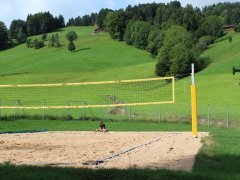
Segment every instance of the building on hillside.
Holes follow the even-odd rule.
[[[233,31],[234,29],[234,25],[226,25],[224,26],[223,27],[223,31],[226,32]]]
[[[96,28],[92,34],[102,33],[106,33],[106,27],[100,27]]]

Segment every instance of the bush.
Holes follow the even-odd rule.
[[[54,47],[55,40],[54,35],[53,33],[49,40],[49,44],[48,47]]]
[[[40,42],[38,39],[35,39],[33,45],[34,43],[34,47],[35,49],[39,49],[43,47],[44,47],[44,41],[41,40]]]
[[[71,40],[68,45],[68,49],[71,53],[72,52],[76,49],[75,45]]]
[[[43,33],[41,38],[44,42],[47,38],[47,34]]]
[[[68,46],[68,50],[71,52],[73,52],[76,48],[74,43],[73,42],[73,41],[78,39],[78,35],[75,33],[77,32],[71,31],[67,33],[66,37],[69,42]]]
[[[26,44],[27,48],[32,48],[31,39],[27,39]]]
[[[57,32],[54,36],[54,46],[55,48],[59,48],[60,46],[59,36]]]
[[[234,27],[235,32],[240,32],[240,23]]]
[[[70,40],[70,42],[78,39],[78,36],[76,32],[75,31],[71,31],[67,33],[66,38],[69,42]]]
[[[214,42],[214,38],[211,36],[204,36],[199,39],[199,43],[197,45],[198,48],[202,51],[206,50],[208,46],[209,45],[213,43]]]

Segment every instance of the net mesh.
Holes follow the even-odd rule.
[[[63,108],[75,108],[98,107],[124,106],[133,105],[159,104],[166,103],[174,103],[174,80],[173,76],[168,78],[161,78],[119,81],[97,82],[54,84],[16,85],[0,85],[0,99],[1,103],[0,107],[3,109],[12,108],[34,109],[35,108],[48,108],[52,109]]]

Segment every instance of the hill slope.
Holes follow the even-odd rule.
[[[39,50],[32,49],[28,49],[25,44],[21,45],[9,50],[0,52],[0,84],[20,84],[43,83],[71,82],[92,81],[100,81],[141,78],[156,77],[154,73],[156,59],[145,51],[137,49],[131,46],[127,46],[124,42],[120,42],[110,39],[109,34],[90,34],[95,27],[70,27],[59,30],[58,32],[62,46],[59,49],[47,47],[47,41],[45,47]],[[203,53],[203,57],[209,57],[211,62],[207,68],[196,74],[196,79],[199,114],[207,114],[209,105],[211,107],[211,111],[215,111],[218,116],[226,117],[226,106],[235,106],[237,114],[240,104],[239,99],[240,85],[240,73],[233,76],[231,70],[233,66],[240,66],[240,34],[232,32],[217,40],[215,44],[211,45],[208,50]],[[162,105],[162,110],[171,114],[175,113],[186,114],[190,114],[190,76],[176,82],[176,105]],[[76,31],[80,39],[76,42],[77,51],[73,53],[67,51],[67,42],[65,38],[66,33],[71,30]],[[148,112],[158,112],[158,106],[146,108]],[[232,36],[232,44],[228,40],[228,36]],[[234,114],[237,119],[239,115]]]
[[[197,74],[196,79],[198,83],[199,95],[199,99],[206,104],[219,105],[240,105],[239,96],[240,98],[240,74],[238,73],[233,77],[232,71],[232,67],[236,66],[240,67],[240,34],[232,32],[217,40],[215,44],[211,45],[208,50],[202,55],[211,59],[211,63],[206,69],[201,72]],[[231,36],[233,40],[232,43],[229,42],[228,37]]]
[[[71,27],[62,29],[58,32],[62,46],[58,49],[54,48],[48,48],[48,42],[45,42],[46,46],[40,50],[28,49],[25,44],[21,45],[9,50],[0,52],[0,70],[1,84],[26,83],[44,83],[67,82],[92,81],[116,79],[128,79],[146,77],[154,77],[154,71],[155,59],[151,57],[149,53],[146,52],[127,45],[123,42],[114,41],[106,34],[91,34],[93,27]],[[76,52],[72,53],[67,51],[67,45],[68,43],[65,37],[67,32],[71,30],[76,31],[79,36],[79,40],[76,43]],[[48,37],[52,36],[48,33]],[[39,40],[42,37],[38,36]],[[32,37],[34,40],[36,37]]]

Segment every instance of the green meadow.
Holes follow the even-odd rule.
[[[61,46],[60,48],[49,48],[47,40],[45,43],[45,47],[38,50],[32,49],[28,49],[25,44],[21,45],[9,50],[0,52],[1,84],[24,84],[47,83],[81,82],[129,79],[152,77],[155,77],[154,70],[155,59],[146,52],[127,45],[123,42],[112,41],[108,34],[91,34],[95,27],[71,27],[62,29],[57,32],[53,32],[59,34]],[[73,54],[67,51],[67,47],[68,43],[66,39],[66,33],[71,30],[75,31],[78,34],[79,38],[77,42],[75,42],[76,46],[76,50]],[[40,38],[42,36],[35,36],[31,39]],[[48,33],[48,37],[52,36]]]
[[[114,41],[106,34],[92,34],[94,27],[71,27],[58,30],[61,43],[61,48],[48,48],[48,41],[45,42],[45,47],[39,50],[29,49],[24,44],[8,50],[0,52],[0,84],[27,84],[83,82],[149,78],[157,77],[154,72],[156,62],[155,58],[146,52],[127,45],[123,42]],[[176,104],[144,106],[126,108],[126,114],[108,114],[111,109],[105,108],[84,109],[74,110],[67,109],[61,110],[43,110],[32,112],[17,110],[0,110],[1,116],[8,114],[19,114],[22,120],[0,121],[0,132],[23,130],[44,129],[51,131],[87,131],[95,129],[98,125],[98,121],[79,121],[71,120],[67,121],[61,120],[62,116],[74,115],[83,119],[91,116],[93,120],[106,120],[107,126],[111,131],[191,131],[191,124],[182,122],[190,121],[190,89],[191,81],[190,76],[176,81],[175,91],[176,95]],[[170,171],[165,170],[133,169],[124,170],[112,169],[99,169],[95,170],[87,169],[23,166],[17,166],[7,163],[0,165],[0,179],[205,179],[240,179],[240,173],[239,169],[240,155],[239,130],[214,127],[208,127],[199,125],[199,131],[207,131],[211,133],[210,137],[203,139],[203,147],[197,156],[192,172]],[[199,120],[225,120],[228,112],[230,120],[240,121],[239,108],[240,73],[233,76],[231,71],[233,66],[240,66],[240,34],[231,32],[218,40],[203,53],[202,57],[209,57],[209,64],[207,68],[196,74],[197,97]],[[67,51],[67,42],[65,38],[66,33],[71,30],[76,31],[79,36],[76,46],[76,50],[73,54]],[[29,101],[34,101],[38,105],[44,105],[43,96],[33,98],[27,91],[22,91],[24,97]],[[77,102],[64,100],[65,105],[77,105],[85,102]],[[52,115],[57,115],[54,120],[46,120]],[[134,87],[128,91],[127,95],[134,93]],[[96,98],[95,94],[87,93],[86,95]],[[13,101],[12,105],[20,105],[19,102]],[[227,41],[229,36],[233,37],[231,42]],[[45,97],[54,98],[53,94]],[[6,89],[4,97],[8,96]],[[28,113],[33,116],[24,116]],[[212,117],[208,117],[210,111]],[[118,120],[124,118],[124,122]],[[65,90],[59,94],[69,91]],[[35,113],[39,115],[34,118]],[[2,101],[0,105],[5,105]],[[31,38],[40,38],[41,36]],[[112,119],[117,121],[111,122]]]
[[[0,52],[0,84],[34,84],[84,82],[89,82],[132,79],[151,78],[157,77],[154,72],[155,69],[156,59],[147,52],[127,45],[125,43],[112,40],[107,33],[96,34],[92,34],[94,27],[70,27],[61,29],[53,34],[58,33],[60,38],[61,48],[48,48],[48,41],[45,42],[45,47],[39,50],[29,49],[23,44],[11,49]],[[233,76],[231,71],[233,66],[240,66],[240,53],[238,45],[240,42],[240,34],[231,32],[219,39],[204,52],[201,56],[209,58],[209,64],[207,68],[196,74],[198,113],[203,119],[207,119],[210,111],[212,119],[226,119],[226,112],[230,111],[232,120],[239,120],[239,108],[240,102],[236,99],[239,95],[240,81],[239,74]],[[163,119],[186,119],[190,114],[190,92],[191,80],[189,76],[181,80],[177,80],[175,87],[176,103],[172,105],[133,107],[132,112],[138,114],[152,114],[150,116],[158,117],[161,115]],[[76,46],[76,51],[72,53],[67,51],[67,46],[66,33],[71,30],[77,32],[79,39],[75,42]],[[52,95],[34,93],[35,98],[30,98],[38,104],[43,105],[45,100],[55,97]],[[70,96],[64,100],[63,104],[68,105],[70,100],[71,105],[81,105],[88,98],[75,98]],[[88,92],[83,94],[93,99],[97,99],[98,90],[99,86],[95,91]],[[133,86],[129,91],[125,92],[127,95],[136,93]],[[14,101],[21,98],[13,97],[14,100],[7,105],[15,105],[19,103]],[[94,110],[94,116],[100,116],[105,117],[107,116]],[[233,40],[230,44],[227,38],[231,36]],[[5,93],[10,91],[5,89],[4,98],[8,97]],[[41,38],[41,36],[35,36],[30,39]],[[25,99],[28,95],[32,94],[26,91]],[[11,114],[12,111],[6,111],[6,114]],[[143,101],[148,101],[142,95]],[[48,110],[45,112],[52,112],[52,110]],[[123,100],[130,101],[130,98]],[[4,106],[4,101],[0,103]],[[150,90],[147,94],[151,94]],[[50,38],[51,32],[48,36]]]

